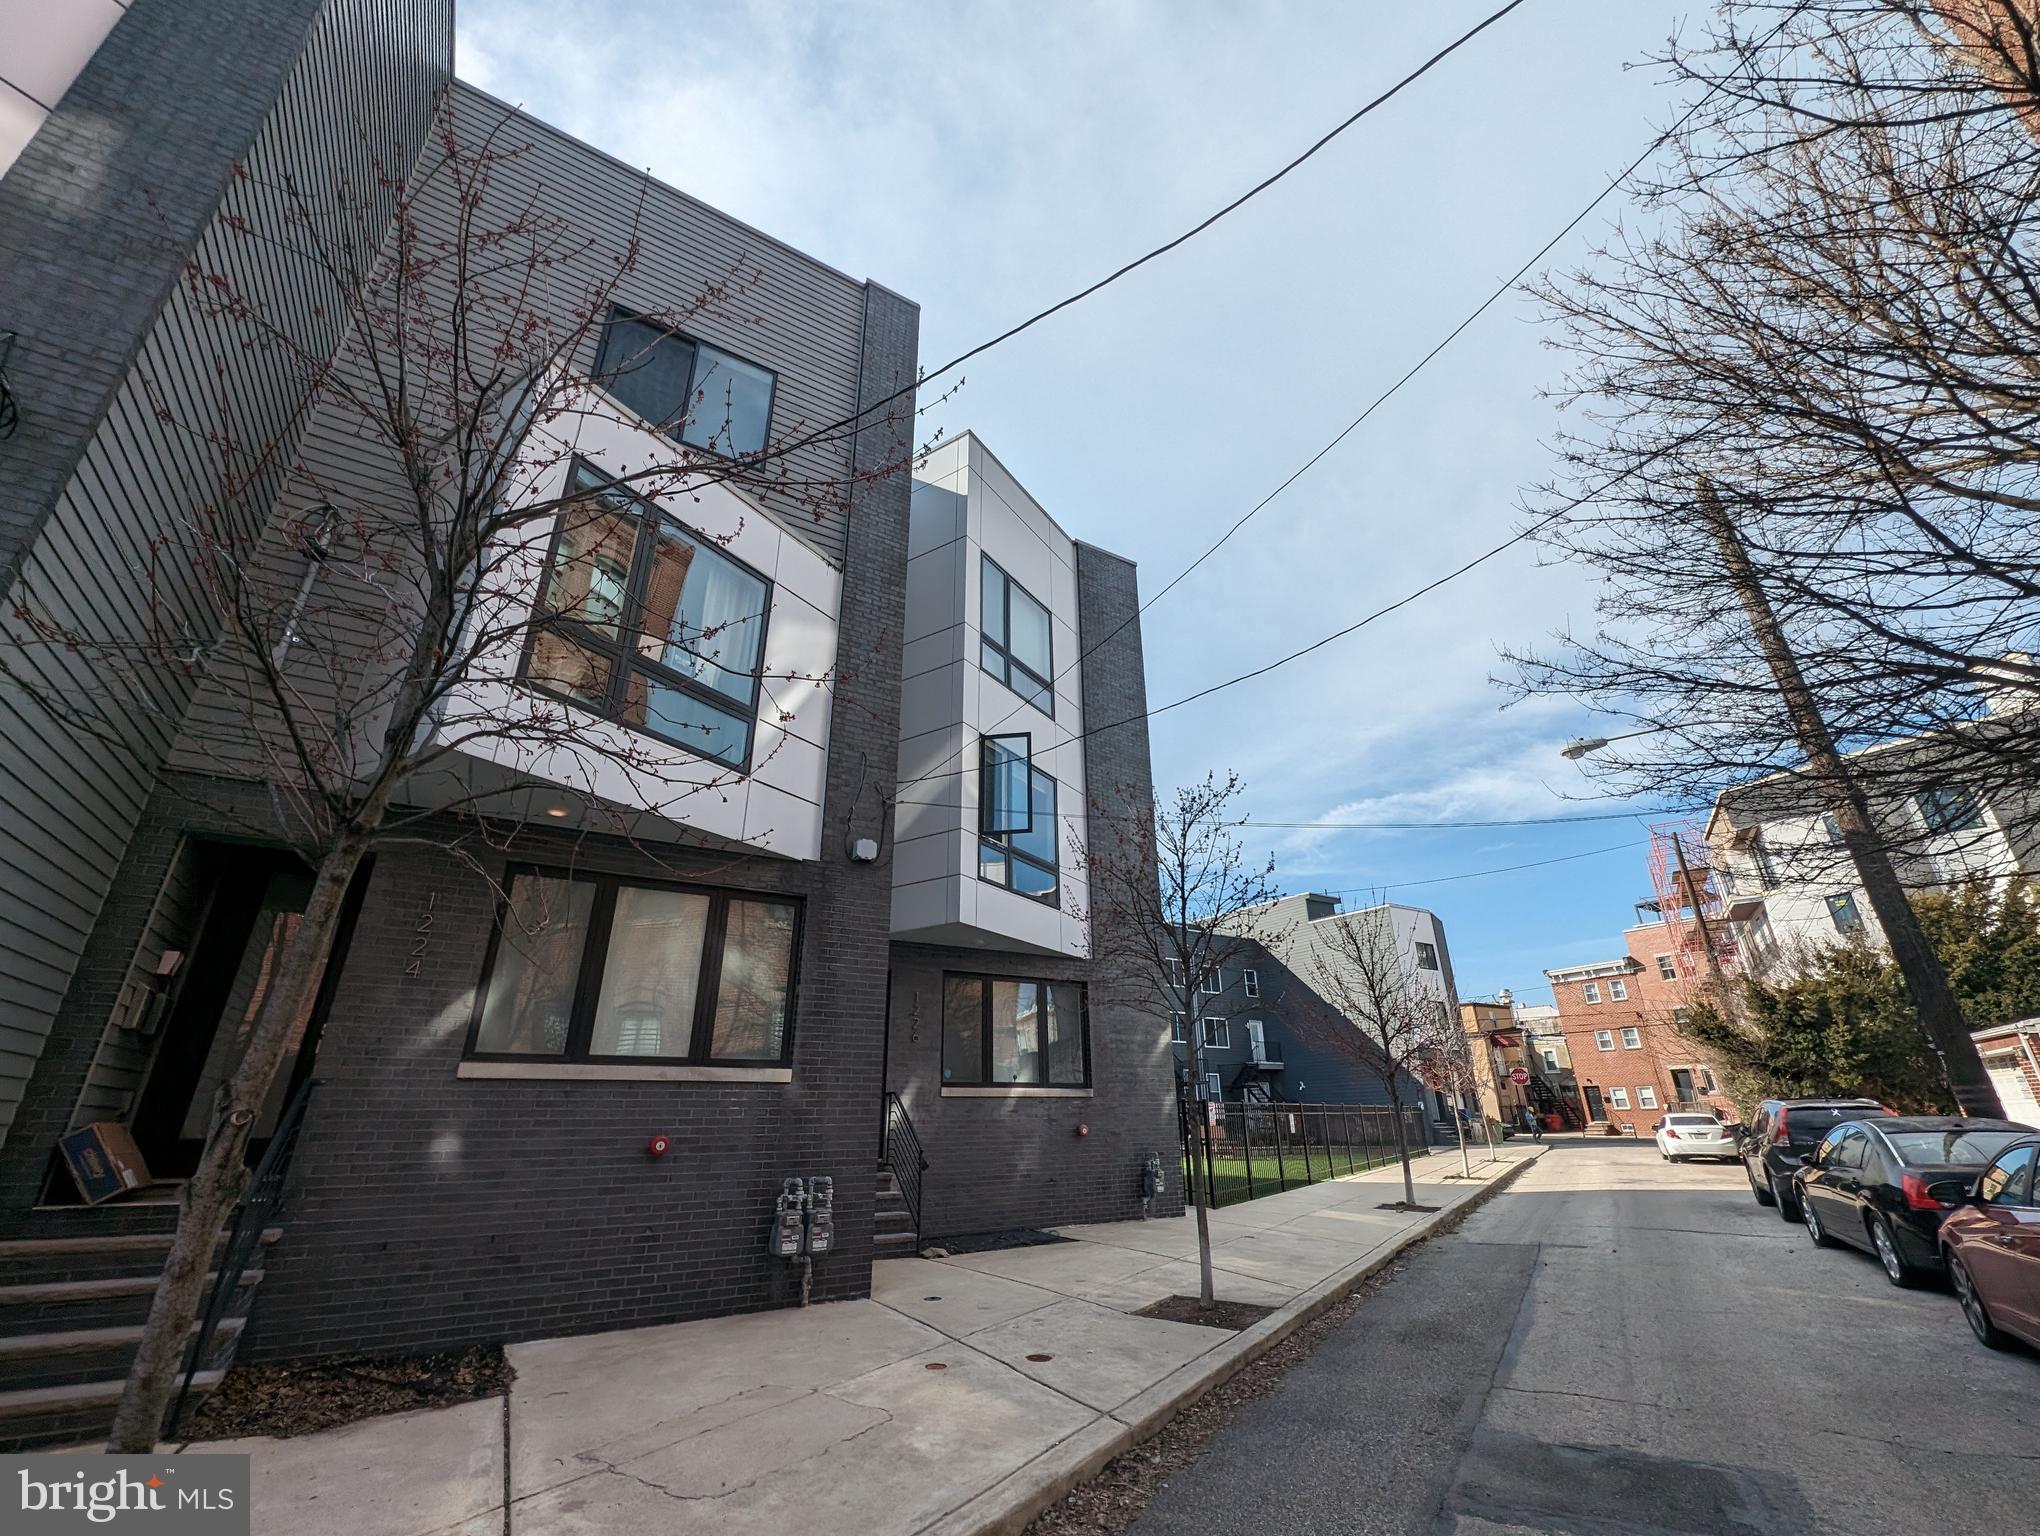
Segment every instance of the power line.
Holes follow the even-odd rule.
[[[1351,822],[1244,820],[1236,824],[1245,828],[1324,831],[1392,831],[1489,829],[1598,823],[1682,814],[1674,808],[1644,807],[1632,811],[1588,814],[1577,816],[1481,819],[1473,820]],[[1105,813],[1092,810],[1060,811],[1053,813],[1061,820],[1145,819],[1140,813]],[[954,809],[948,802],[901,799],[895,804]]]
[[[914,382],[853,413],[773,451],[762,458],[781,457],[860,422],[960,367],[965,363],[1089,297],[1199,235],[1289,175],[1359,121],[1377,110],[1466,44],[1524,4],[1527,0],[1511,0],[1466,31],[1346,118],[1286,164],[1185,231],[994,336],[971,347],[932,370],[923,372]]]
[[[1543,867],[1647,846],[1648,840],[1637,840],[1621,844],[1547,859],[1477,871],[1405,881],[1389,882],[1312,894],[1347,895],[1461,881]]]

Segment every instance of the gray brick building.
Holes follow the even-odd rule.
[[[22,424],[0,447],[0,572],[16,610],[50,604],[112,646],[175,613],[182,648],[204,662],[223,633],[200,586],[171,592],[140,574],[197,519],[278,594],[273,663],[323,709],[377,687],[376,626],[404,623],[398,568],[336,558],[305,527],[339,547],[390,490],[391,466],[339,400],[365,345],[343,298],[249,232],[286,223],[328,184],[349,187],[347,266],[387,260],[399,190],[427,242],[541,207],[573,236],[548,258],[535,319],[580,338],[555,364],[578,392],[571,428],[534,427],[504,451],[551,445],[520,494],[557,502],[531,569],[488,578],[526,592],[518,635],[483,648],[459,701],[567,712],[562,761],[433,719],[443,767],[398,789],[405,835],[380,842],[349,888],[337,940],[255,1133],[257,1149],[302,1111],[279,1240],[263,1245],[222,1341],[260,1359],[404,1351],[679,1320],[791,1303],[801,1272],[766,1251],[775,1195],[793,1175],[834,1181],[835,1246],[811,1271],[817,1301],[866,1295],[874,1257],[938,1234],[1140,1215],[1143,1159],[1175,1160],[1166,1020],[1094,989],[1077,841],[1090,814],[1139,814],[1150,791],[1136,584],[1131,564],[1060,534],[972,438],[964,460],[908,471],[919,310],[880,284],[849,277],[454,80],[445,0],[233,0],[233,28],[213,8],[156,0],[121,17],[0,178],[0,328],[21,334],[7,378]],[[110,1405],[211,1112],[307,900],[302,811],[265,765],[269,725],[223,664],[135,670],[115,741],[51,706],[79,661],[12,629],[0,793],[0,1236],[37,1305],[13,1313],[34,1338],[98,1330],[85,1355],[15,1351],[0,1376],[0,1445],[79,1438]],[[126,1127],[159,1183],[86,1206],[57,1142],[104,1124]],[[785,473],[673,493],[614,483],[678,440],[707,455],[767,454]],[[183,426],[226,413],[274,450],[254,476],[209,466]],[[493,181],[466,202],[447,143],[487,143]],[[936,610],[918,580],[944,514],[955,568]],[[288,347],[265,349],[238,328],[269,312],[294,316]],[[981,550],[1003,560],[997,626],[983,624]],[[996,830],[978,814],[985,786],[1021,785]],[[692,787],[677,811],[640,793],[660,773]],[[1004,498],[990,539],[966,520],[979,494]],[[984,737],[1027,739],[988,779]],[[299,646],[296,627],[327,615],[339,643]],[[1181,1210],[1173,1172],[1155,1210]],[[1031,732],[992,715],[1035,710]]]

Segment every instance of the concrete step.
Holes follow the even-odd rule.
[[[909,1229],[913,1222],[912,1214],[905,1207],[891,1208],[880,1206],[875,1213],[875,1228],[880,1231]]]
[[[89,1235],[0,1240],[0,1285],[158,1274],[174,1240],[173,1232],[103,1233]],[[260,1247],[279,1240],[282,1228],[269,1227],[261,1234]],[[215,1249],[217,1256],[226,1241],[224,1234]]]
[[[911,1230],[878,1231],[873,1238],[874,1258],[905,1257],[915,1256],[919,1250],[918,1234]]]
[[[152,1273],[145,1275],[0,1285],[0,1336],[133,1325],[143,1323],[160,1276]],[[261,1283],[263,1271],[257,1267],[243,1273],[234,1311],[245,1307],[247,1294]],[[207,1275],[208,1288],[218,1279],[216,1273]]]
[[[110,1427],[125,1381],[112,1378],[55,1386],[0,1392],[0,1454],[72,1446],[103,1435]],[[193,1395],[187,1406],[187,1414],[223,1379],[224,1371],[202,1371],[193,1379]]]
[[[139,1325],[0,1336],[0,1392],[67,1385],[125,1376],[141,1339],[144,1327]],[[207,1346],[206,1365],[222,1365],[230,1357],[247,1320],[244,1315],[223,1318]],[[190,1335],[195,1342],[200,1326],[194,1322]]]

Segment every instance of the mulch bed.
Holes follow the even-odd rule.
[[[513,1375],[500,1346],[488,1345],[459,1352],[396,1358],[344,1357],[297,1365],[236,1365],[182,1429],[184,1438],[207,1440],[260,1436],[290,1438],[390,1413],[445,1406],[506,1394]]]
[[[1421,1204],[1412,1204],[1401,1201],[1379,1203],[1377,1209],[1387,1210],[1402,1213],[1433,1213],[1443,1208]]]
[[[950,1255],[962,1255],[1041,1245],[1065,1243],[1075,1241],[1054,1233],[1035,1229],[1014,1229],[1007,1231],[933,1240],[924,1246],[940,1248]]]
[[[1239,1331],[1251,1326],[1269,1315],[1275,1309],[1270,1306],[1218,1299],[1208,1308],[1196,1297],[1175,1295],[1138,1310],[1137,1316]]]
[[[1352,1320],[1373,1296],[1403,1273],[1409,1256],[1425,1243],[1457,1229],[1469,1211],[1447,1219],[1389,1265],[1231,1378],[1188,1405],[1153,1436],[1110,1461],[1099,1474],[1041,1513],[1026,1529],[1024,1536],[1119,1536],[1139,1519],[1158,1489],[1174,1474],[1195,1461],[1212,1438],[1232,1424],[1246,1404],[1273,1391],[1287,1371],[1300,1363],[1331,1334]]]

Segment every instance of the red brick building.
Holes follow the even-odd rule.
[[[1682,956],[1665,924],[1653,921],[1624,930],[1624,954],[1607,960],[1548,969],[1577,1086],[1580,1107],[1590,1127],[1598,1123],[1633,1127],[1642,1134],[1669,1109],[1714,1109],[1733,1119],[1734,1107],[1722,1092],[1713,1065],[1677,1028],[1676,1017],[1695,978],[1685,972],[1691,955]]]

